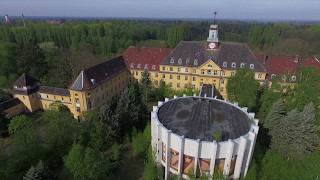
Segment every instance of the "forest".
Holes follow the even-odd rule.
[[[150,136],[149,113],[154,103],[167,97],[184,94],[193,95],[192,87],[177,92],[167,86],[153,88],[148,73],[144,73],[143,80],[138,84],[133,84],[122,94],[120,99],[105,107],[101,108],[99,112],[91,111],[85,113],[85,123],[76,123],[67,108],[55,102],[48,111],[18,116],[8,121],[0,112],[0,124],[2,137],[0,141],[0,178],[9,179],[128,179],[127,173],[122,169],[129,169],[132,178],[159,179],[163,177],[162,171],[155,164],[150,146]],[[24,28],[20,21],[12,25],[0,25],[0,102],[10,98],[11,85],[22,73],[26,73],[40,80],[42,85],[66,88],[79,73],[83,69],[108,60],[125,51],[129,46],[148,47],[168,47],[173,48],[181,41],[205,41],[208,35],[208,29],[212,22],[204,21],[164,21],[94,20],[88,21],[72,20],[59,24],[50,24],[39,21],[29,21]],[[227,87],[231,101],[235,101],[255,112],[260,120],[260,130],[254,156],[246,179],[316,179],[320,176],[319,169],[320,152],[319,147],[319,134],[320,76],[314,68],[299,68],[298,84],[284,86],[282,80],[276,78],[272,80],[272,86],[267,82],[262,86],[257,85],[249,71],[238,72],[229,82]],[[275,24],[250,22],[219,22],[219,40],[246,43],[255,53],[315,56],[320,58],[320,25],[291,24],[279,23]],[[312,137],[315,141],[285,145],[292,139],[301,142]],[[286,142],[279,142],[277,132],[283,134]],[[291,147],[299,147],[299,151],[293,152]],[[249,85],[250,89],[241,88],[244,84]],[[307,121],[299,121],[294,116]],[[300,132],[309,132],[302,136]],[[290,126],[287,121],[297,126]],[[306,124],[302,128],[299,124]],[[128,123],[127,119],[133,119]]]

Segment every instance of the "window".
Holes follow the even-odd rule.
[[[193,77],[193,81],[196,81],[196,77]]]
[[[138,75],[138,71],[136,71],[136,75]],[[111,83],[112,85],[112,80]]]
[[[187,73],[189,72],[187,67],[185,70],[186,74]]]
[[[23,96],[23,99],[25,99],[25,96]]]
[[[223,87],[220,87],[220,92],[223,92]]]
[[[180,87],[180,83],[177,83],[177,87],[179,88]]]
[[[185,80],[188,80],[188,76],[185,76]]]
[[[156,65],[152,65],[152,69],[155,70],[156,69]]]
[[[207,70],[207,74],[210,75],[211,75],[211,70]]]
[[[250,64],[250,69],[254,69],[254,64]]]
[[[102,94],[102,100],[104,100],[104,94]]]
[[[171,58],[170,63],[174,63],[174,58]]]
[[[162,67],[162,70],[165,71],[165,67]]]
[[[163,74],[163,79],[165,79],[165,74]]]
[[[211,63],[210,65],[209,63],[208,67],[212,67]]]
[[[78,94],[75,94],[75,96],[78,96]]]
[[[143,76],[143,72],[139,73],[142,75],[140,76]]]
[[[201,74],[204,74],[204,70],[201,70]]]
[[[193,83],[192,88],[195,89],[195,85]]]
[[[234,76],[235,74],[235,72],[231,72],[231,76]]]
[[[236,67],[236,63],[234,62],[233,61],[231,65],[233,69],[234,68]]]
[[[56,96],[54,96],[54,99],[56,99]]]
[[[188,59],[190,58],[186,59],[186,64],[189,64],[190,63],[190,59]]]
[[[281,79],[283,79],[281,80],[285,82],[286,80],[286,76],[284,74]]]
[[[224,84],[224,79],[221,79],[221,84]]]
[[[155,85],[158,85],[158,80],[155,80]]]
[[[216,69],[214,72],[214,75],[218,75],[218,71]]]
[[[158,73],[155,73],[155,77],[158,77]]]
[[[194,68],[193,73],[196,73],[196,69],[195,70]]]
[[[145,65],[144,69],[148,69],[148,64],[145,64]]]
[[[131,63],[130,68],[134,68],[134,63]]]
[[[262,78],[262,74],[258,74],[258,79],[261,79]]]
[[[49,98],[48,94],[47,97],[48,98]]]
[[[182,59],[178,59],[178,64],[182,64]]]
[[[63,96],[62,99],[63,100],[64,100]]]
[[[194,61],[194,65],[198,65],[198,60],[196,58]]]
[[[77,112],[80,112],[80,107],[77,107]]]
[[[169,86],[172,87],[172,82],[171,83],[170,81]]]
[[[178,75],[177,78],[177,80],[180,80],[180,75]]]
[[[178,72],[181,72],[181,68],[178,68]]]
[[[76,103],[78,104],[79,102],[79,98],[75,98]]]
[[[172,77],[174,76],[170,75],[170,79],[174,78]]]
[[[243,63],[242,63],[240,64],[240,68],[242,68],[246,65]]]
[[[272,79],[277,75],[273,74],[271,75],[271,79]]]
[[[137,68],[141,68],[141,64],[138,64]]]
[[[173,67],[170,67],[170,71],[173,71]]]
[[[184,88],[187,88],[189,86],[186,84],[184,84]]]
[[[225,76],[226,74],[226,72],[224,71],[222,71],[222,76]]]
[[[223,62],[223,67],[227,67],[227,62]]]

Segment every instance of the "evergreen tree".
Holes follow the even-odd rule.
[[[141,84],[144,96],[145,96],[145,100],[147,101],[148,99],[148,94],[149,96],[151,89],[152,91],[152,82],[150,76],[150,74],[146,69],[142,74]]]
[[[41,160],[40,160],[36,166],[30,166],[32,167],[28,170],[23,178],[23,180],[57,180],[58,178],[54,176],[52,172],[46,164]]]
[[[281,100],[276,101],[273,105],[266,118],[264,126],[269,129],[269,133],[272,137],[273,136],[273,132],[278,130],[278,127],[281,120],[285,115],[285,107],[283,101],[283,100],[279,99]]]

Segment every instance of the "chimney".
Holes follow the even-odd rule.
[[[296,55],[294,61],[294,63],[299,63],[299,55]]]
[[[266,62],[269,57],[268,55],[264,55],[263,62],[263,64],[266,64]]]

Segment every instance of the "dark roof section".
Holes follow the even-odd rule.
[[[94,88],[105,82],[107,80],[121,73],[126,70],[126,65],[122,55],[120,56],[115,58],[87,69],[82,71],[81,72],[77,78],[70,84],[68,88],[71,90],[75,90],[80,91]]]
[[[24,73],[12,84],[15,86],[31,86],[36,84],[40,82],[39,81],[28,75]]]
[[[259,63],[254,55],[250,49],[246,44],[240,43],[229,43],[223,42],[219,43],[219,47],[218,50],[206,50],[206,42],[200,41],[182,41],[172,52],[169,56],[166,57],[162,64],[163,65],[182,66],[195,67],[199,67],[210,59],[212,59],[220,68],[225,69],[231,70],[240,68],[241,63],[248,67],[252,64],[254,65],[254,70],[257,72],[264,72],[266,71],[263,66]],[[223,66],[224,62],[226,62],[226,66]],[[235,66],[232,66],[232,63],[235,63]]]
[[[168,48],[158,48],[144,47],[140,48],[136,47],[129,47],[123,54],[126,64],[128,69],[145,70],[152,71],[159,71],[159,67],[160,63],[164,60],[165,57],[171,53],[172,49]]]
[[[235,139],[239,137],[248,133],[250,129],[249,116],[240,109],[227,103],[216,100],[215,99],[203,98],[187,97],[189,98],[181,98],[169,101],[162,105],[158,111],[158,117],[161,123],[167,128],[175,133],[179,135],[184,135],[188,138],[204,140],[211,141],[215,133],[220,130],[222,134],[222,140]]]
[[[60,88],[51,87],[47,86],[40,86],[40,88],[38,92],[41,93],[51,94],[55,95],[66,96],[70,96],[70,93],[68,89]]]
[[[0,111],[3,111],[13,107],[22,103],[18,98],[14,98],[12,99],[11,99],[2,103],[0,103]]]
[[[210,84],[203,84],[201,87],[201,88],[199,96],[202,97],[209,97],[213,98],[214,96],[214,87],[215,89],[214,85]]]
[[[298,66],[313,66],[317,68],[319,73],[320,73],[320,64],[319,60],[315,57],[314,56],[308,57],[296,55],[296,56],[276,55],[255,54],[258,60],[264,67],[267,71],[268,73],[266,79],[271,80],[271,76],[274,75],[280,75],[284,72],[288,72],[289,71],[294,75],[296,74],[296,70]]]

